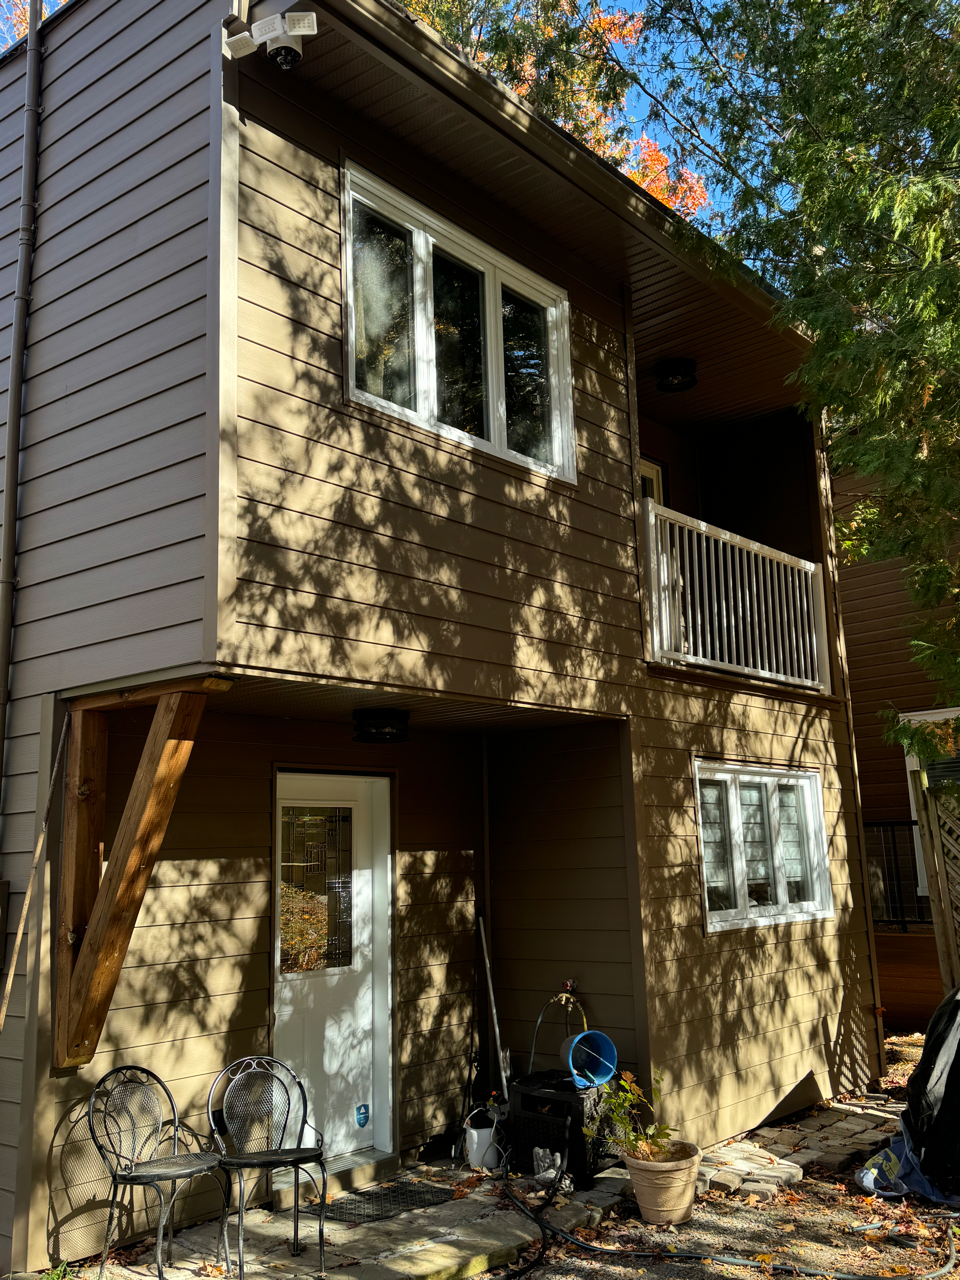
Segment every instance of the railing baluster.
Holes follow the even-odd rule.
[[[656,654],[756,675],[763,675],[810,686],[823,686],[825,633],[821,567],[761,546],[656,505],[646,499],[654,625]]]
[[[686,632],[685,641],[685,652],[690,653],[696,652],[693,646],[692,615],[691,610],[692,606],[691,595],[694,588],[694,576],[692,572],[691,544],[693,540],[691,530],[687,527],[682,529],[685,573],[684,584],[684,597]]]
[[[799,571],[794,571],[794,593],[798,630],[798,640],[801,653],[801,669],[797,672],[803,679],[811,679],[811,666],[809,646],[810,629],[805,607],[805,594],[806,580],[802,579]]]
[[[745,584],[741,586],[740,571],[740,547],[730,547],[733,554],[733,599],[737,603],[732,615],[736,618],[737,632],[737,658],[739,658],[741,667],[748,667],[753,666],[746,651],[745,637],[750,625],[750,612],[746,604],[746,597]]]
[[[691,536],[694,541],[694,554],[696,561],[695,575],[696,589],[696,658],[708,658],[704,626],[703,605],[705,592],[703,582],[703,537],[699,529],[692,532]]]
[[[784,607],[787,618],[787,631],[789,638],[790,666],[788,674],[796,676],[800,675],[798,654],[799,640],[797,633],[797,627],[798,623],[793,605],[792,584],[793,566],[784,565],[782,571],[784,590]]]

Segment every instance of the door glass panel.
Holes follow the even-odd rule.
[[[439,421],[478,437],[487,438],[487,398],[484,345],[483,275],[435,249],[433,259],[434,321],[436,354],[437,409]]]
[[[764,783],[741,783],[739,790],[749,908],[774,904],[776,900],[774,884],[767,807],[766,787]]]
[[[281,806],[280,965],[281,973],[298,973],[352,965],[353,886],[352,809],[348,807]]]
[[[812,901],[814,896],[811,884],[804,843],[802,799],[798,785],[779,784],[778,788],[781,842],[789,903]]]
[[[701,821],[708,909],[712,911],[724,911],[736,908],[737,904],[733,874],[732,858],[725,784],[718,782],[701,781],[700,786]]]
[[[416,409],[416,392],[413,299],[413,257],[411,232],[383,218],[361,203],[355,201],[353,212],[353,251],[355,338],[355,381],[358,389],[409,409]]]
[[[505,383],[507,443],[511,450],[540,462],[553,463],[554,457],[551,423],[547,318],[544,308],[502,287],[502,317]]]

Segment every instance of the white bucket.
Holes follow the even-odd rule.
[[[495,1141],[497,1131],[495,1123],[492,1127],[474,1128],[468,1118],[465,1126],[466,1140],[466,1159],[473,1168],[492,1170],[500,1167],[500,1153]]]

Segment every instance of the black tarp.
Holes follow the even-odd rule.
[[[922,1056],[907,1085],[907,1107],[902,1116],[902,1123],[909,1136],[921,1172],[946,1195],[960,1195],[960,986],[947,996],[937,1008],[928,1026]]]

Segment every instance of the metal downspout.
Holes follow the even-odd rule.
[[[14,302],[8,399],[5,474],[0,551],[0,784],[3,777],[6,738],[13,628],[20,457],[23,389],[31,274],[36,228],[36,197],[40,123],[40,83],[41,61],[40,29],[42,0],[30,0],[27,33],[23,152],[18,255]]]

